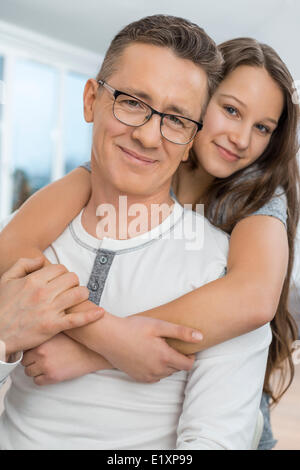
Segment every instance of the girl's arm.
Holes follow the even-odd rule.
[[[249,332],[269,322],[274,318],[278,305],[287,270],[289,253],[286,228],[282,222],[277,218],[265,215],[254,215],[241,220],[235,227],[230,238],[227,273],[224,277],[201,287],[163,306],[141,313],[141,315],[154,317],[185,324],[201,330],[204,336],[199,348],[185,343],[179,345],[177,341],[173,340],[168,341],[171,346],[182,352],[187,353],[195,352]]]
[[[25,374],[33,379],[36,385],[47,385],[61,382],[83,376],[87,374],[106,369],[112,369],[112,366],[103,358],[96,353],[86,348],[77,342],[72,340],[62,333],[60,333],[36,348],[26,351],[23,357],[22,364],[25,368]]]
[[[77,168],[63,178],[38,191],[25,202],[8,225],[3,230],[0,234],[0,276],[16,262],[20,258],[26,257],[33,258],[41,255],[44,250],[63,232],[69,223],[81,210],[85,206],[89,199],[91,190],[90,175],[84,168]]]
[[[77,169],[59,181],[54,183],[38,192],[27,201],[0,234],[0,277],[15,260],[25,256],[32,257],[39,255],[62,233],[68,224],[80,211],[87,202],[90,194],[90,173],[83,169]],[[143,344],[147,343],[150,354],[143,354],[139,359],[140,368],[137,372],[134,367],[131,375],[131,369],[127,372],[137,380],[150,382],[158,380],[175,371],[184,369],[189,370],[193,364],[193,358],[188,358],[174,350],[162,338],[171,336],[183,341],[198,342],[199,338],[192,337],[194,330],[186,327],[149,318],[132,318],[131,326],[139,330],[139,337],[143,339]],[[76,343],[65,343],[78,350],[82,356],[81,367],[74,367],[74,362],[69,366],[64,364],[57,372],[67,377],[77,371],[80,375],[84,369],[83,364],[88,365],[87,374],[91,367],[100,369],[113,367],[103,358],[99,356],[95,359],[94,351],[98,352],[97,348],[92,348],[89,354]],[[105,325],[112,327],[122,335],[123,321],[106,312],[105,317]],[[82,313],[96,307],[87,300],[67,312]],[[90,342],[86,330],[78,334],[82,338],[81,343],[89,346]],[[144,362],[148,355],[149,366]],[[76,188],[76,197],[74,197],[74,188]],[[104,331],[104,324],[99,330]],[[100,342],[97,338],[96,345]],[[134,361],[130,360],[130,364]]]
[[[286,272],[288,257],[288,247],[286,230],[283,224],[275,218],[261,215],[249,217],[239,222],[232,233],[228,262],[228,272],[224,277],[199,288],[167,304],[140,314],[195,328],[203,332],[204,340],[197,344],[188,344],[174,340],[170,342],[174,348],[186,353],[192,353],[248,332],[261,326],[272,319],[276,310]],[[19,256],[36,256],[43,250],[59,235],[87,201],[90,190],[90,175],[85,169],[77,169],[65,178],[42,190],[25,204],[0,236],[0,257],[1,269],[8,268]],[[98,348],[107,341],[103,318],[96,329],[97,323],[73,331],[74,338],[87,346],[90,342],[94,351],[96,343]],[[57,207],[64,208],[58,215]],[[32,234],[32,226],[36,233]],[[76,194],[73,187],[77,187]]]
[[[71,330],[65,333],[96,351],[100,352],[117,367],[130,371],[130,358],[126,359],[117,349],[120,344],[120,350],[132,349],[132,345],[137,346],[137,332],[129,325],[133,318],[141,316],[162,319],[168,322],[189,326],[203,333],[204,339],[196,345],[172,339],[168,339],[169,346],[185,354],[191,354],[249,332],[272,320],[276,312],[288,265],[288,245],[286,229],[282,222],[270,216],[256,215],[245,218],[237,224],[232,233],[229,252],[227,273],[224,277],[209,283],[169,303],[124,319],[122,331],[117,328],[112,328],[105,314],[102,320],[75,330]],[[143,343],[136,350],[137,355],[143,355]],[[112,352],[111,343],[115,346]]]

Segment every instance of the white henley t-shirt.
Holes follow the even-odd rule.
[[[25,375],[22,365],[0,363],[0,383],[10,374],[12,385],[5,398],[5,410],[0,419],[0,449],[229,449],[250,449],[260,403],[271,334],[269,324],[261,328],[198,353],[191,372],[181,371],[154,384],[137,383],[123,372],[116,370],[104,370],[58,384],[40,387]],[[81,223],[81,212],[65,231],[44,253],[52,263],[63,263],[68,269],[78,274],[81,285],[88,285],[92,299],[112,314],[125,317],[166,303],[224,275],[228,248],[228,236],[213,226],[201,215],[185,209],[175,202],[172,214],[160,225],[145,234],[127,240],[97,239],[87,233]]]

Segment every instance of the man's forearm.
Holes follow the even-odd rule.
[[[102,356],[86,347],[87,353],[89,357],[89,365],[90,367],[87,373],[98,372],[96,371],[113,369],[114,367]]]
[[[84,360],[87,366],[85,373],[90,373],[102,370],[113,369],[113,366],[102,356],[98,353],[92,350],[78,341],[73,338],[72,339],[69,334],[69,341],[73,340],[73,344],[77,344],[78,348],[77,350],[80,355],[80,359]],[[68,332],[64,332],[65,335]]]
[[[95,322],[85,326],[65,331],[64,333],[68,336],[80,343],[92,351],[98,354],[106,356],[105,355],[109,337],[111,332],[113,328],[118,328],[120,319],[112,315],[107,312],[105,312],[104,316],[99,320]],[[85,302],[81,305],[84,306]]]

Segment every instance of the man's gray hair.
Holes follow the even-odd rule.
[[[207,103],[220,81],[223,61],[222,56],[213,40],[207,34],[204,30],[197,25],[185,19],[167,15],[153,15],[141,19],[130,24],[125,27],[115,36],[110,45],[96,79],[108,80],[113,73],[117,70],[118,64],[118,60],[126,47],[133,43],[141,43],[154,45],[160,47],[166,47],[172,50],[176,56],[189,60],[199,66],[206,72],[208,81],[208,90]]]

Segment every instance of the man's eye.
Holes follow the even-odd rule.
[[[139,111],[144,109],[144,108],[141,103],[137,100],[136,99],[124,96],[122,97],[120,97],[118,101],[118,105],[125,109],[129,111]]]
[[[235,108],[231,106],[224,106],[224,108],[228,114],[231,114],[229,115],[234,116],[238,114],[238,110]]]
[[[138,101],[131,99],[126,99],[128,100],[124,100],[123,103],[127,105],[129,107],[133,108],[137,108],[141,107],[141,105]]]
[[[183,121],[176,116],[174,115],[167,115],[166,118],[169,124],[173,126],[174,127],[178,127],[183,128],[184,126],[184,125]]]

